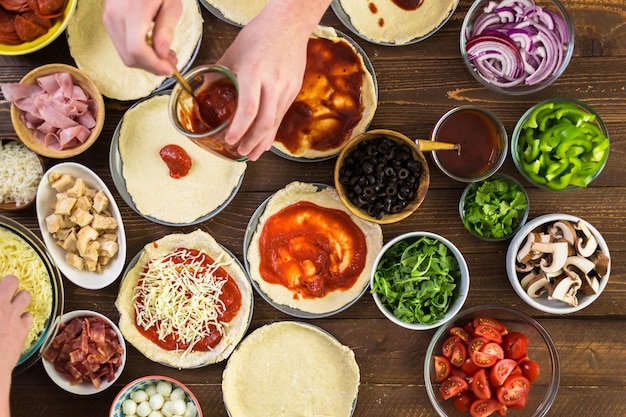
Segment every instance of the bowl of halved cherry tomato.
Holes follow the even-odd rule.
[[[556,397],[560,376],[560,364],[556,347],[550,336],[540,323],[524,313],[508,307],[496,306],[484,306],[464,310],[448,323],[438,329],[430,343],[425,357],[424,374],[427,393],[433,406],[440,416],[447,417],[463,416],[482,417],[493,415],[521,417],[540,417],[546,415]]]

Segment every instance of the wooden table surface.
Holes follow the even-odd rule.
[[[563,0],[575,25],[575,50],[568,69],[553,85],[538,93],[520,97],[499,95],[479,85],[466,69],[459,52],[459,31],[471,0],[461,0],[455,14],[439,32],[421,43],[400,47],[384,47],[366,42],[353,35],[374,64],[379,86],[379,106],[371,127],[395,129],[415,138],[427,138],[437,118],[453,107],[470,104],[486,107],[500,117],[510,135],[516,122],[528,107],[544,99],[559,96],[576,98],[594,107],[607,125],[611,141],[610,156],[605,170],[589,188],[567,193],[546,192],[526,184],[531,204],[530,219],[546,213],[567,213],[580,216],[597,227],[608,242],[613,262],[609,284],[596,302],[580,312],[564,316],[544,314],[527,306],[514,292],[507,279],[504,262],[507,243],[489,243],[478,240],[464,230],[456,209],[464,184],[448,179],[431,163],[431,185],[423,205],[412,216],[396,224],[383,226],[385,242],[406,231],[430,231],[443,235],[459,247],[469,263],[472,284],[465,307],[489,304],[512,306],[534,317],[546,328],[555,341],[561,361],[561,379],[558,394],[548,416],[623,416],[626,409],[626,268],[621,261],[626,251],[626,187],[623,162],[626,157],[626,8],[623,0]],[[377,309],[370,295],[366,293],[354,306],[330,318],[311,320],[354,350],[362,376],[355,416],[435,416],[424,387],[423,364],[426,348],[435,331],[409,331],[389,323]],[[332,184],[333,160],[317,163],[297,163],[267,153],[257,162],[249,163],[242,187],[230,205],[216,217],[197,226],[175,228],[158,225],[139,216],[123,202],[112,181],[108,163],[109,146],[114,129],[130,103],[106,101],[106,124],[95,146],[72,160],[86,165],[98,173],[112,191],[121,210],[128,240],[127,262],[148,242],[173,232],[189,232],[199,227],[211,234],[241,259],[244,231],[251,215],[264,199],[293,180]],[[177,370],[153,363],[129,345],[127,365],[116,385],[98,395],[83,397],[67,393],[51,382],[40,363],[14,378],[11,396],[12,416],[107,416],[112,400],[122,386],[138,377],[153,374],[169,375],[187,384],[199,399],[205,416],[227,416],[222,400],[221,379],[224,363],[193,370]],[[63,36],[41,51],[22,57],[0,57],[0,82],[16,82],[33,67],[52,62],[73,63]],[[81,289],[65,279],[65,312],[80,309],[96,310],[117,321],[118,313],[114,306],[119,280],[101,291]],[[204,11],[204,37],[196,64],[215,62],[239,31]],[[294,319],[276,310],[256,294],[253,319],[249,332],[268,322]],[[0,103],[0,139],[14,137],[6,101]],[[21,213],[3,213],[39,233],[34,208]],[[350,34],[329,8],[321,22]],[[501,170],[521,179],[509,156]],[[50,166],[61,161],[49,159]]]

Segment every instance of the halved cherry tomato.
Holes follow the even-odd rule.
[[[482,337],[476,337],[472,339],[471,339],[468,344],[468,349],[470,353],[474,351],[479,350],[486,344],[490,342],[486,339]]]
[[[458,411],[463,412],[468,412],[472,403],[477,399],[470,391],[464,391],[457,395],[454,399],[454,406]]]
[[[523,409],[526,405],[528,399],[528,395],[521,397],[519,401],[511,404],[507,406],[507,408],[516,410]]]
[[[442,397],[445,400],[449,399],[468,389],[468,385],[466,381],[462,378],[455,376],[450,376],[441,384],[440,389]]]
[[[470,338],[470,334],[464,328],[456,326],[457,327],[454,327],[450,328],[449,333],[451,335],[460,337],[465,343],[469,342]]]
[[[493,399],[489,399],[483,400],[479,399],[474,401],[470,407],[470,413],[472,417],[486,417],[497,411],[501,409],[501,404],[497,401]]]
[[[534,383],[538,378],[540,372],[540,368],[538,363],[532,360],[528,359],[524,359],[518,363],[521,369],[522,374],[530,383]]]
[[[473,379],[470,385],[470,388],[477,398],[482,399],[487,399],[491,398],[491,387],[487,376],[487,372],[485,369],[481,369],[474,374]]]
[[[475,327],[474,336],[479,336],[484,338],[491,342],[502,343],[502,336],[496,328],[490,325],[486,324],[481,324]]]
[[[522,376],[510,376],[502,386],[497,388],[496,394],[499,402],[508,406],[513,405],[517,403],[527,396],[530,389],[530,382]]]
[[[449,359],[452,355],[453,349],[455,345],[461,342],[460,338],[457,336],[451,336],[445,340],[442,347],[442,352],[445,357]]]
[[[504,359],[504,351],[502,347],[498,344],[494,342],[489,342],[481,347],[480,351],[496,357],[499,359]]]
[[[491,384],[496,387],[503,385],[506,380],[517,366],[517,362],[511,359],[502,359],[497,361],[493,367],[491,367],[489,376]]]
[[[476,317],[473,321],[474,327],[485,324],[495,328],[502,336],[508,333],[508,328],[504,324],[497,320],[493,318],[489,317]]]
[[[483,369],[475,364],[471,359],[472,358],[468,358],[462,366],[461,369],[467,376],[472,377],[478,370]]]
[[[522,333],[518,332],[511,332],[502,337],[502,347],[507,358],[518,360],[526,356],[527,346],[529,342],[529,338]]]
[[[508,411],[508,407],[506,405],[502,404],[500,409],[496,411],[499,416],[506,416],[506,415]]]
[[[452,353],[449,359],[451,364],[457,367],[461,367],[467,358],[468,356],[466,347],[459,337],[457,342],[452,349]]]
[[[434,367],[437,381],[440,382],[444,381],[448,377],[450,373],[450,363],[448,359],[442,356],[434,356]]]
[[[477,366],[483,368],[487,368],[495,365],[498,360],[498,357],[489,354],[481,351],[475,351],[471,353],[470,357],[473,363]]]

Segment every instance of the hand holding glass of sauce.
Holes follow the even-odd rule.
[[[242,162],[248,160],[247,156],[239,154],[237,150],[237,145],[228,145],[225,141],[225,132],[229,125],[236,110],[238,94],[238,85],[235,75],[227,68],[220,65],[204,65],[193,69],[184,75],[185,80],[191,88],[193,96],[178,83],[174,87],[170,96],[169,105],[170,119],[176,130],[187,137],[202,148],[214,154],[227,159]]]

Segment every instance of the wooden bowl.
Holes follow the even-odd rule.
[[[430,176],[428,164],[423,154],[419,149],[417,143],[401,133],[395,131],[383,129],[378,129],[365,132],[357,136],[347,143],[339,155],[337,159],[334,171],[334,183],[341,200],[348,209],[355,215],[362,219],[381,224],[387,224],[397,222],[409,216],[420,206],[424,199],[428,190],[430,181]],[[410,147],[413,159],[421,164],[421,171],[419,177],[417,189],[404,208],[400,211],[396,213],[386,213],[380,219],[371,215],[365,210],[352,203],[348,195],[348,189],[340,180],[340,171],[345,162],[346,157],[362,142],[382,138],[384,137],[388,138],[399,144],[404,144]]]
[[[59,72],[69,72],[74,80],[97,104],[97,111],[95,117],[96,121],[96,125],[91,129],[91,133],[85,142],[75,147],[62,150],[53,149],[46,146],[34,138],[34,131],[23,124],[20,117],[24,112],[11,103],[11,118],[15,131],[22,142],[29,148],[40,155],[52,158],[61,159],[69,158],[77,155],[85,151],[96,141],[103,127],[105,115],[105,107],[103,97],[94,82],[87,75],[77,68],[69,65],[61,64],[47,64],[34,69],[23,77],[20,83],[25,83],[34,84],[39,77]]]
[[[37,185],[35,185],[35,193],[30,201],[26,203],[19,206],[14,202],[0,202],[0,211],[4,210],[5,211],[23,211],[33,206],[36,200],[36,195]],[[44,159],[39,155],[37,155],[41,167],[41,171],[42,177],[46,170],[46,164]],[[1,142],[6,142],[15,141],[20,142],[16,139],[12,139],[6,140],[2,139]]]

